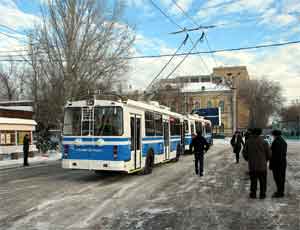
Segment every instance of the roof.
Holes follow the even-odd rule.
[[[13,118],[0,117],[0,124],[12,124],[16,125],[14,124],[25,125],[32,125],[34,126],[38,124],[33,120],[29,119],[25,119]]]
[[[0,106],[0,109],[9,110],[18,111],[22,111],[33,112],[33,107],[31,106]]]
[[[199,92],[216,91],[228,91],[232,90],[227,86],[222,84],[217,84],[210,82],[201,82],[197,83],[188,83],[184,84],[183,89],[182,87],[181,92]]]

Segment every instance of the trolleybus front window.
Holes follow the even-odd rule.
[[[81,108],[67,108],[65,109],[64,124],[64,132],[63,130],[64,135],[69,136],[80,136],[81,134]]]
[[[94,117],[95,121],[94,128],[94,135],[97,136],[121,136],[123,133],[123,112],[121,107],[95,107],[94,110]]]

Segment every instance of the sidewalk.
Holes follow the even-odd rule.
[[[33,165],[44,164],[45,164],[57,161],[61,159],[62,158],[62,154],[58,152],[49,152],[49,153],[33,157],[34,158],[28,158],[28,161],[30,165],[29,167]],[[0,170],[7,169],[23,167],[23,158],[19,158],[21,159],[13,160],[6,160],[0,161]]]

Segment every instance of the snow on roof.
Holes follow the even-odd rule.
[[[38,124],[33,120],[29,119],[25,119],[13,118],[0,117],[0,124],[12,124],[27,125],[34,125],[34,126]]]
[[[181,92],[192,92],[209,91],[228,91],[232,90],[227,86],[222,84],[217,84],[210,82],[200,82],[196,83],[188,83],[184,84],[183,89],[182,87]]]
[[[0,109],[10,110],[19,111],[26,111],[31,112],[33,111],[33,107],[31,106],[0,106]]]
[[[30,100],[18,100],[14,101],[0,101],[0,104],[4,104],[19,103],[31,103],[34,101]]]

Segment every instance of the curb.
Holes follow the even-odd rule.
[[[37,166],[45,166],[54,164],[58,162],[59,161],[61,161],[61,159],[57,159],[55,160],[50,160],[45,162],[45,161],[34,162],[30,163],[29,161],[30,165],[28,167],[24,167],[23,164],[15,164],[0,166],[0,171],[3,171],[13,169],[22,169],[29,168],[27,169],[34,168]]]

